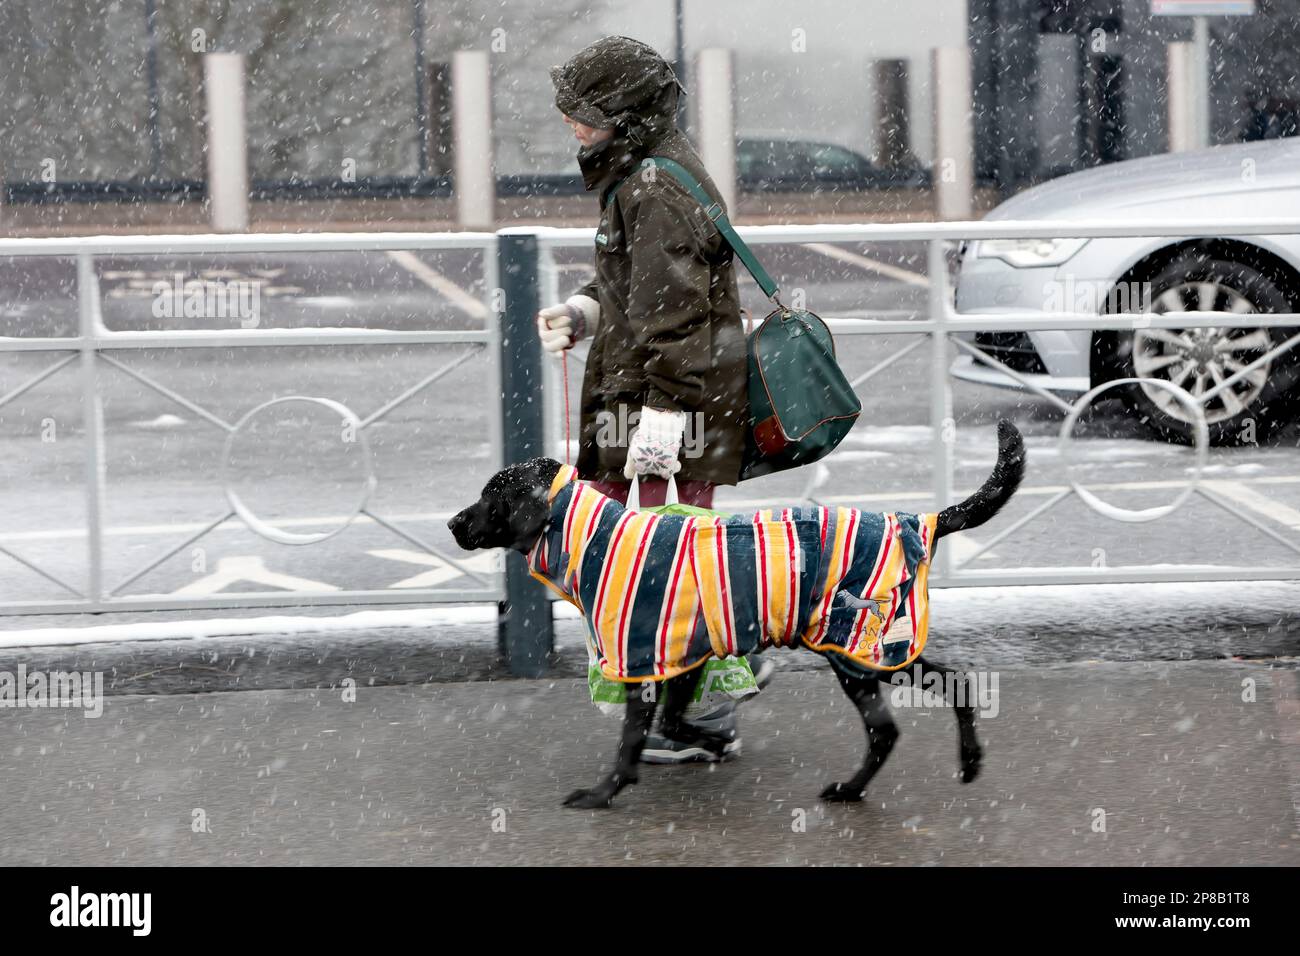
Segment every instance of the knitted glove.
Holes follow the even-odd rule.
[[[630,481],[639,475],[666,478],[678,472],[681,466],[679,455],[687,422],[687,413],[682,411],[669,411],[648,407],[642,407],[638,424],[631,436],[624,474]]]
[[[542,310],[537,315],[538,335],[544,350],[557,358],[563,351],[573,347],[576,342],[595,329],[599,319],[600,306],[598,301],[585,295],[573,295],[563,304],[553,305]]]

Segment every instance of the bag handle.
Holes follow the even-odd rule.
[[[684,186],[700,204],[705,214],[719,231],[725,241],[749,272],[769,300],[784,308],[778,297],[779,287],[757,259],[732,226],[721,204],[713,200],[689,171],[675,161],[664,157],[648,157],[642,160],[642,167],[649,166],[662,169]],[[606,204],[627,178],[612,186],[606,194]]]
[[[632,480],[629,491],[626,508],[633,511],[640,510],[639,494],[640,476],[635,476]],[[665,499],[665,505],[678,504],[678,494],[675,476],[669,475]]]

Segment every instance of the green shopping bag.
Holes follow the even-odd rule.
[[[739,701],[758,693],[759,689],[748,661],[743,657],[720,658],[711,658],[702,665],[703,673],[692,698],[684,712],[685,719],[697,719],[714,711],[727,700]],[[622,716],[625,708],[627,684],[607,679],[600,669],[588,641],[588,684],[592,700],[603,713]],[[677,502],[676,481],[670,477],[667,497],[669,504],[639,509],[639,482],[633,482],[628,501],[628,508],[662,514],[682,515],[687,517],[728,518],[728,514]]]
[[[702,665],[703,674],[696,688],[694,696],[685,709],[684,715],[687,720],[698,719],[717,710],[725,702],[743,700],[760,692],[747,658],[741,657],[721,658],[711,658]],[[588,684],[592,700],[603,714],[622,716],[625,710],[627,684],[610,680],[604,676],[589,652]],[[662,693],[662,687],[655,687],[655,693]]]

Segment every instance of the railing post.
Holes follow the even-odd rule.
[[[85,447],[87,510],[87,599],[97,604],[103,597],[103,572],[104,446],[102,406],[97,386],[97,364],[96,341],[101,327],[99,291],[93,256],[84,252],[77,255],[77,292],[79,325],[83,428]]]
[[[545,454],[541,361],[541,350],[534,319],[539,307],[539,248],[536,234],[504,232],[498,234],[498,273],[504,310],[500,314],[500,365],[503,460],[508,464]],[[551,605],[544,588],[530,578],[523,556],[515,551],[506,554],[505,577],[506,599],[499,605],[498,644],[513,675],[534,678],[543,674],[553,643]]]
[[[929,314],[934,326],[932,333],[931,410],[933,486],[936,512],[949,505],[952,493],[953,445],[955,441],[955,422],[952,415],[952,399],[948,368],[948,319],[950,285],[945,247],[946,240],[933,239],[928,242],[927,271],[929,282]],[[937,576],[946,575],[951,567],[949,559],[952,549],[944,548],[937,552],[931,568]]]

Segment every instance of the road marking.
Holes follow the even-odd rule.
[[[388,257],[412,274],[419,280],[451,301],[453,305],[472,317],[480,319],[487,317],[487,310],[484,304],[477,298],[420,259],[413,252],[402,250],[387,251]]]
[[[219,560],[217,571],[171,593],[175,595],[208,595],[220,592],[229,585],[241,581],[261,584],[290,591],[339,591],[337,586],[272,571],[266,568],[262,557],[254,555],[224,557]]]
[[[380,549],[367,551],[372,556],[426,566],[433,569],[402,580],[387,586],[391,588],[420,588],[433,587],[463,575],[462,571],[426,552],[407,549]],[[500,570],[497,552],[489,552],[464,559],[461,563],[472,570],[490,572]]]
[[[828,257],[917,287],[928,288],[931,282],[926,275],[843,249],[837,246],[825,243],[808,243],[805,247]]]
[[[945,546],[951,549],[950,555],[955,567],[965,564],[981,547],[980,542],[972,539],[966,534],[959,534],[945,539],[947,543]],[[988,551],[979,555],[979,560],[991,560],[998,557],[997,551]]]
[[[1292,530],[1300,531],[1300,511],[1266,497],[1236,481],[1210,480],[1202,482],[1206,488],[1222,495]]]

